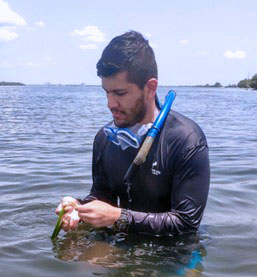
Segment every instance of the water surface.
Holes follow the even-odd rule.
[[[211,174],[211,184],[208,202],[200,230],[197,235],[159,238],[134,235],[126,237],[108,230],[94,230],[89,226],[81,225],[78,231],[67,234],[62,233],[54,244],[50,239],[56,220],[54,210],[62,196],[84,197],[89,192],[91,185],[92,142],[98,129],[112,118],[106,106],[105,94],[99,86],[27,86],[24,87],[0,87],[0,239],[0,260],[1,276],[84,276],[257,276],[257,270],[257,224],[256,220],[257,208],[257,92],[253,90],[200,88],[175,88],[177,97],[173,105],[174,109],[195,120],[203,129],[207,137],[210,150]],[[160,86],[159,93],[161,101],[170,88]]]

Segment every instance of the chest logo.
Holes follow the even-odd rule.
[[[152,166],[151,171],[153,175],[159,175],[162,173],[160,171],[156,169],[157,165],[157,161],[156,161],[152,163]]]

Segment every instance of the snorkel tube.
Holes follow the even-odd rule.
[[[167,95],[165,99],[165,102],[162,107],[160,112],[149,131],[148,132],[146,137],[134,160],[128,169],[125,175],[123,181],[127,184],[128,188],[129,202],[133,201],[130,197],[129,190],[130,192],[130,186],[138,170],[142,165],[144,163],[153,143],[156,137],[161,130],[165,121],[166,118],[171,108],[171,107],[176,95],[174,91],[170,90]]]

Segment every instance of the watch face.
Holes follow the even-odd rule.
[[[120,218],[116,221],[115,226],[117,227],[118,231],[127,231],[129,225],[128,214],[123,211],[122,210]]]
[[[119,227],[121,230],[125,230],[127,226],[127,224],[126,220],[121,219],[119,222]]]

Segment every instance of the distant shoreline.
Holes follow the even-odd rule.
[[[101,86],[101,84],[97,85],[91,85],[83,83],[79,84],[55,84],[51,83],[37,84],[28,84],[28,85],[18,82],[8,82],[2,81],[1,83],[0,81],[0,86],[89,86],[96,87]],[[210,85],[206,84],[208,85],[159,85],[159,87],[184,87],[193,88],[191,87],[200,88],[240,88],[239,86],[235,85],[222,86],[220,85]]]
[[[29,84],[27,85],[22,83],[16,82],[0,82],[0,86],[88,86],[97,87],[101,86],[101,84],[97,85],[83,84]],[[219,87],[202,85],[157,85],[160,87],[186,87],[207,88],[240,88],[237,86],[223,86]]]
[[[6,82],[2,81],[1,83],[0,81],[0,86],[25,86],[25,84],[18,82]]]

